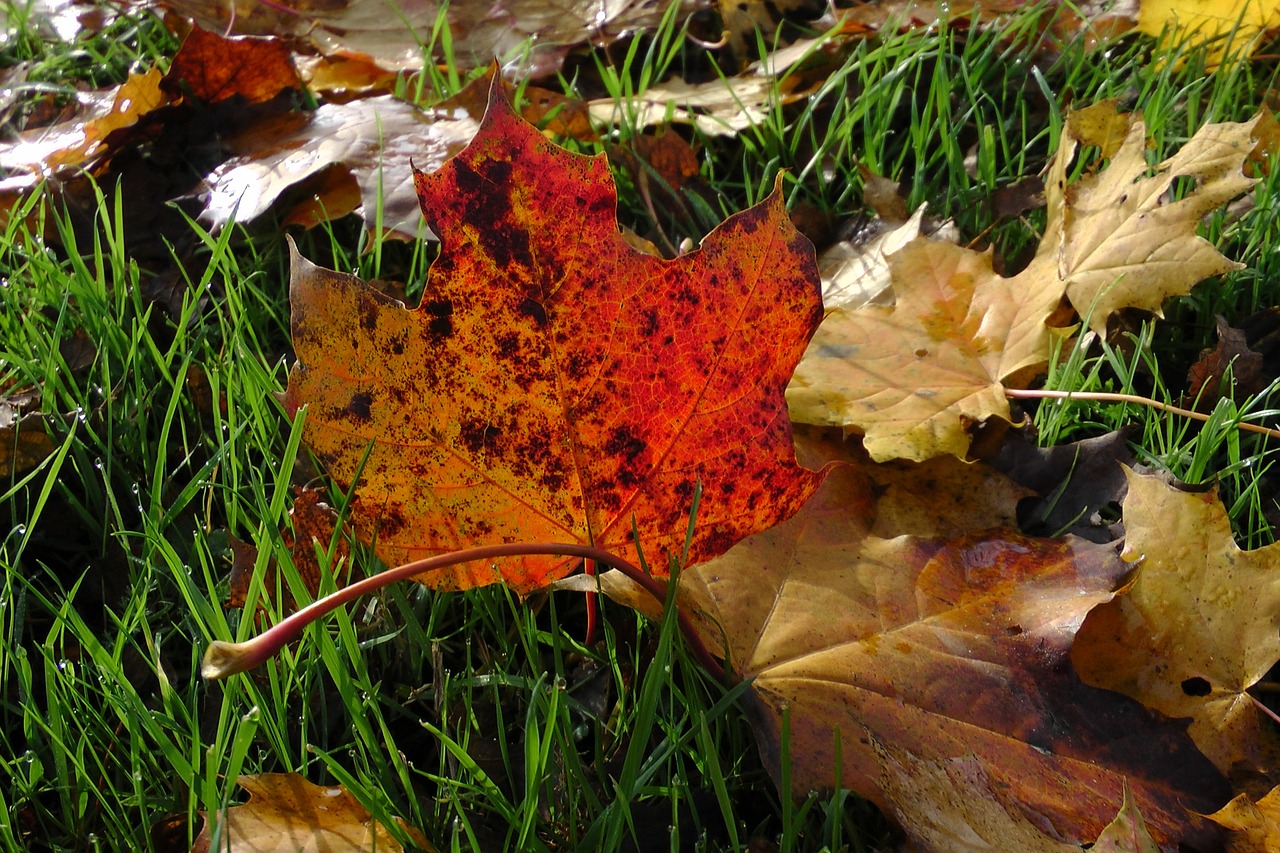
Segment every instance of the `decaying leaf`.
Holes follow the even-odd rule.
[[[202,219],[215,229],[233,221],[250,221],[265,212],[282,194],[309,179],[325,177],[329,180],[312,184],[309,205],[323,207],[325,219],[333,219],[358,209],[370,229],[380,223],[384,231],[403,238],[429,238],[412,184],[410,161],[420,166],[435,167],[460,150],[475,133],[479,123],[465,113],[457,117],[426,112],[389,96],[378,96],[342,104],[324,104],[314,111],[283,113],[269,121],[260,122],[223,141],[234,155],[208,176],[209,194]],[[344,193],[343,177],[357,186],[358,194]]]
[[[249,803],[229,808],[215,820],[206,815],[205,825],[192,847],[192,853],[207,853],[212,850],[240,853],[369,853],[378,852],[399,853],[405,849],[385,826],[377,822],[351,793],[339,786],[322,787],[314,785],[302,777],[290,772],[239,776],[236,783],[250,794]],[[420,832],[396,818],[402,832],[412,839],[414,845],[428,851],[436,850]],[[218,839],[217,848],[212,847],[214,836]]]
[[[1218,400],[1224,397],[1239,401],[1263,391],[1268,383],[1265,377],[1263,355],[1250,349],[1245,331],[1231,326],[1219,315],[1216,319],[1217,343],[1213,349],[1204,351],[1189,370],[1187,396],[1199,411],[1211,411]]]
[[[1051,839],[1076,844],[1094,841],[1115,816],[1127,781],[1154,837],[1164,846],[1212,844],[1213,832],[1185,810],[1216,808],[1230,796],[1224,781],[1190,743],[1183,726],[1160,719],[1117,694],[1084,686],[1072,673],[1066,659],[1076,630],[1092,607],[1108,600],[1127,568],[1111,548],[1069,539],[1033,539],[1003,529],[944,538],[903,536],[887,540],[867,535],[866,524],[875,514],[873,494],[856,470],[840,469],[798,515],[681,575],[717,627],[707,640],[712,648],[727,644],[735,673],[753,681],[752,704],[765,761],[777,772],[783,714],[789,721],[790,778],[796,795],[834,785],[838,754],[840,781],[902,819],[912,833],[911,816],[920,814],[919,786],[904,780],[933,778],[947,795],[929,803],[941,823],[974,828],[991,823],[993,803],[999,803],[1012,825],[1028,821]],[[970,796],[981,783],[984,797]]]
[[[1011,416],[1003,388],[1026,385],[1047,361],[1053,336],[1066,333],[1045,325],[1065,296],[1094,329],[1104,330],[1108,316],[1128,305],[1158,312],[1164,298],[1184,293],[1203,277],[1236,268],[1194,231],[1202,215],[1253,185],[1240,171],[1252,147],[1251,123],[1206,125],[1148,178],[1143,123],[1136,119],[1109,166],[1068,188],[1065,178],[1078,144],[1068,125],[1046,181],[1047,227],[1034,261],[1013,279],[995,275],[990,256],[952,246],[914,241],[889,257],[895,305],[829,312],[787,389],[794,420],[863,430],[865,446],[874,459],[924,459],[943,454],[966,455],[970,446],[968,427],[975,422]],[[1165,203],[1165,192],[1178,177],[1195,179],[1199,185],[1182,200]]]
[[[634,557],[633,523],[656,574],[682,549],[695,486],[703,490],[689,558],[696,563],[795,512],[822,478],[796,464],[782,393],[788,376],[821,314],[814,252],[785,216],[780,194],[726,221],[696,250],[669,262],[633,250],[620,235],[615,217],[616,195],[604,160],[567,153],[515,115],[496,86],[488,111],[472,144],[433,175],[415,175],[423,212],[443,241],[418,310],[409,310],[352,277],[316,268],[295,254],[292,273],[293,339],[297,357],[285,399],[289,412],[308,406],[304,440],[344,489],[362,469],[350,510],[355,530],[392,564],[477,544],[528,540],[588,542]],[[464,587],[503,580],[525,593],[570,570],[570,560],[528,558],[504,567],[470,565],[432,579],[433,586]]]
[[[1198,493],[1182,491],[1153,478],[1131,474],[1123,511],[1126,528],[1124,559],[1137,567],[1136,578],[1124,594],[1089,614],[1072,651],[1072,661],[1085,682],[1124,693],[1171,717],[1191,718],[1190,734],[1202,752],[1224,773],[1267,772],[1261,754],[1262,719],[1246,691],[1280,659],[1280,544],[1248,552],[1240,550],[1234,542],[1228,517],[1214,490]]]
[[[451,36],[448,60],[461,68],[483,67],[497,58],[519,68],[523,75],[534,78],[556,73],[570,48],[589,43],[606,44],[629,32],[655,28],[661,21],[667,5],[627,0],[605,4],[583,0],[550,3],[545,0],[500,0],[494,3],[455,3],[446,5],[429,0],[401,0],[391,7],[381,0],[333,0],[323,3],[289,0],[261,4],[248,0],[224,3],[213,0],[165,0],[163,5],[193,19],[210,31],[249,35],[294,36],[307,39],[323,56],[361,56],[390,71],[420,71],[426,63],[446,60],[435,36],[443,8]]]
[[[1116,517],[1103,517],[1103,510],[1117,509],[1126,494],[1128,482],[1122,466],[1135,464],[1135,457],[1129,446],[1132,430],[1122,429],[1104,435],[1043,449],[1021,431],[1008,436],[995,456],[987,461],[1014,481],[1040,496],[1019,509],[1020,529],[1038,535],[1057,535],[1069,533],[1097,542],[1108,542],[1117,538],[1109,525]]]

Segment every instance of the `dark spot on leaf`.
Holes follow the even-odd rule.
[[[379,519],[378,532],[379,537],[392,538],[408,525],[402,512],[398,508],[388,507]]]
[[[345,410],[346,413],[355,419],[366,422],[371,419],[371,412],[372,394],[369,392],[356,392],[352,397]]]
[[[634,464],[637,457],[647,449],[647,445],[645,441],[636,435],[631,425],[625,424],[614,428],[604,446],[605,453],[610,456],[623,458],[627,464]]]
[[[450,337],[453,332],[452,316],[453,312],[453,304],[451,300],[435,300],[423,303],[422,309],[429,318],[427,327],[430,335],[436,340]]]
[[[520,353],[520,336],[514,333],[507,332],[498,334],[495,338],[494,342],[499,356],[506,360],[510,360]]]
[[[362,306],[361,311],[360,325],[367,330],[372,330],[377,327],[379,314],[379,307],[376,303],[368,302]]]
[[[472,454],[477,456],[483,454],[501,432],[498,428],[489,424],[478,422],[471,422],[461,424],[459,438],[462,445]]]
[[[1184,680],[1180,685],[1184,693],[1189,696],[1199,697],[1208,696],[1211,692],[1211,684],[1205,679],[1201,677],[1193,677]]]
[[[651,337],[656,334],[660,326],[660,313],[655,307],[649,307],[643,310],[640,332],[644,337]]]
[[[674,488],[675,494],[682,504],[688,504],[692,500],[695,489],[694,482],[685,480],[678,483]]]
[[[521,314],[532,318],[539,327],[545,326],[547,322],[547,314],[543,305],[531,298],[526,297],[518,306],[518,310]]]

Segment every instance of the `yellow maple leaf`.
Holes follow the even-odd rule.
[[[1173,718],[1192,718],[1190,733],[1198,748],[1223,771],[1262,764],[1257,707],[1246,693],[1280,658],[1280,544],[1243,552],[1234,542],[1228,517],[1215,491],[1191,493],[1128,471],[1129,489],[1123,508],[1126,530],[1124,558],[1141,564],[1128,592],[1090,612],[1072,648],[1072,661],[1082,679],[1093,685],[1122,692]]]
[[[1229,54],[1251,53],[1263,31],[1280,27],[1280,3],[1275,0],[1141,0],[1138,15],[1138,30],[1149,35],[1164,38],[1168,44],[1189,46],[1208,45],[1210,66],[1218,64]]]
[[[1095,331],[1105,332],[1106,319],[1122,307],[1139,307],[1159,315],[1167,297],[1186,294],[1198,281],[1242,267],[1223,256],[1210,242],[1194,233],[1194,227],[1204,215],[1251,188],[1255,182],[1242,174],[1241,167],[1255,145],[1250,135],[1255,121],[1206,125],[1181,150],[1155,167],[1155,174],[1146,178],[1146,131],[1141,120],[1133,124],[1108,169],[1082,179],[1067,190],[1058,274],[1067,284],[1067,297]],[[1194,178],[1198,189],[1177,201],[1168,201],[1168,191],[1176,178]]]
[[[1124,306],[1159,312],[1164,299],[1186,293],[1202,278],[1237,268],[1194,232],[1204,214],[1253,186],[1240,170],[1254,146],[1251,136],[1255,123],[1205,125],[1173,156],[1151,169],[1145,160],[1146,125],[1138,118],[1103,125],[1107,135],[1128,128],[1108,167],[1068,187],[1066,176],[1080,144],[1097,143],[1102,116],[1094,114],[1086,121],[1069,121],[1046,177],[1047,226],[1036,256],[1026,270],[1009,279],[995,274],[989,255],[950,245],[914,241],[888,258],[895,305],[830,310],[797,368],[786,395],[793,421],[862,431],[867,452],[877,461],[895,458],[922,460],[945,454],[967,455],[971,423],[1010,416],[1004,388],[1023,387],[1047,364],[1054,335],[1067,332],[1045,325],[1065,296],[1094,329],[1104,331],[1108,317]],[[1182,199],[1170,202],[1167,191],[1178,178],[1190,178],[1197,186]]]

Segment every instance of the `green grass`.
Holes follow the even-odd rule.
[[[285,384],[287,359],[286,255],[279,235],[196,232],[202,251],[184,271],[181,308],[172,315],[141,298],[143,271],[128,257],[119,197],[106,194],[91,229],[73,229],[59,210],[31,199],[0,240],[0,388],[36,387],[57,452],[36,469],[0,483],[0,628],[0,845],[9,850],[186,849],[206,814],[238,802],[237,774],[296,771],[315,783],[343,783],[377,817],[402,816],[441,849],[741,849],[761,837],[790,850],[877,850],[887,834],[874,809],[845,792],[816,794],[801,804],[779,798],[755,751],[740,688],[727,689],[690,660],[670,619],[656,624],[606,602],[602,643],[584,648],[584,602],[563,592],[519,601],[503,588],[444,595],[407,585],[333,617],[259,672],[210,685],[198,678],[199,658],[210,639],[245,638],[279,617],[257,579],[245,611],[225,610],[230,534],[258,547],[258,566],[291,564],[285,537],[291,488],[314,478],[299,433],[271,396]],[[632,186],[622,182],[621,219],[637,231],[699,238],[723,216],[761,198],[781,171],[789,203],[813,205],[836,221],[862,213],[860,164],[902,180],[907,194],[1012,258],[1035,244],[1042,220],[992,217],[990,192],[1036,174],[1058,142],[1067,92],[1080,104],[1111,96],[1145,111],[1159,158],[1206,121],[1244,119],[1274,83],[1274,66],[1242,63],[1206,75],[1195,54],[1180,65],[1154,63],[1151,42],[1133,38],[1100,53],[1073,42],[1050,51],[1039,34],[1046,10],[1031,9],[997,33],[946,25],[840,45],[814,97],[775,109],[764,124],[731,138],[695,138],[713,200],[690,201],[691,215],[654,223]],[[1166,322],[1142,321],[1126,344],[1091,341],[1061,356],[1048,377],[1049,388],[1127,390],[1176,402],[1188,364],[1211,339],[1214,314],[1236,320],[1277,300],[1276,178],[1266,178],[1244,218],[1208,222],[1206,233],[1247,268],[1178,301]],[[1268,442],[1236,433],[1232,420],[1271,405],[1267,398],[1225,403],[1206,428],[1133,406],[1043,403],[1034,414],[1044,442],[1067,441],[1134,423],[1142,460],[1193,481],[1220,480],[1240,537],[1254,546],[1270,540],[1276,504]],[[117,82],[132,66],[164,65],[176,44],[151,15],[125,16],[104,35],[65,45],[40,33],[19,6],[10,6],[0,65],[31,63],[30,94]],[[565,74],[565,87],[611,91],[624,100],[671,73],[714,73],[672,16],[658,39],[636,39]],[[432,249],[365,240],[357,223],[345,221],[301,239],[308,257],[367,276],[398,276],[419,289]],[[464,76],[447,72],[413,81],[415,100],[456,91]],[[75,335],[93,343],[88,364],[67,364]],[[376,559],[356,547],[356,572],[376,570]],[[623,121],[612,143],[641,132]],[[56,249],[31,221],[62,237]]]

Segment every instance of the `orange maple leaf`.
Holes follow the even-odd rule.
[[[514,114],[496,84],[480,130],[468,147],[435,173],[414,176],[423,210],[443,249],[429,272],[421,305],[412,311],[353,277],[317,268],[294,253],[291,286],[293,339],[297,357],[286,394],[287,410],[308,406],[304,440],[344,489],[361,473],[350,511],[356,530],[389,563],[407,562],[471,545],[544,540],[590,543],[635,560],[634,528],[656,574],[664,574],[668,556],[682,554],[696,485],[704,490],[687,558],[694,563],[719,554],[741,538],[790,517],[815,490],[822,476],[796,464],[784,397],[786,384],[822,314],[814,249],[787,218],[780,193],[724,222],[695,251],[670,261],[639,253],[625,242],[615,220],[616,194],[605,159],[567,153]],[[525,593],[569,572],[572,560],[530,556],[505,567],[472,564],[432,576],[433,587],[462,588],[503,580]]]

